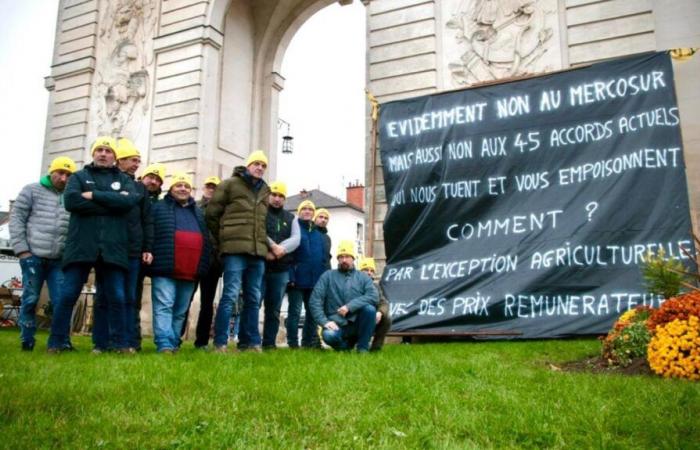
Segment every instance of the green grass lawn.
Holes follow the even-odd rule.
[[[282,350],[261,354],[222,355],[195,351],[189,342],[177,356],[157,355],[151,343],[140,355],[91,355],[89,337],[73,338],[80,352],[57,355],[45,354],[46,335],[39,336],[40,344],[33,353],[20,353],[17,330],[0,330],[0,447],[11,448],[173,448],[546,448],[700,448],[700,384],[645,376],[598,375],[552,371],[549,364],[575,360],[598,353],[599,343],[591,338],[586,340],[392,345],[379,354],[364,355]]]

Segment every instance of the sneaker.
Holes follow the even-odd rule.
[[[97,355],[98,355],[102,354],[106,352],[106,350],[101,348],[96,347],[92,349],[91,353]]]
[[[175,353],[173,349],[162,349],[164,350],[160,350],[158,353],[166,355],[174,355]]]
[[[24,351],[28,352],[32,352],[34,348],[34,343],[24,342],[22,342],[21,345],[21,350]]]
[[[228,353],[228,351],[227,346],[223,345],[219,345],[221,346],[215,346],[214,350],[214,353]]]
[[[250,346],[245,349],[245,351],[255,353],[262,353],[263,351],[262,347],[260,346]]]

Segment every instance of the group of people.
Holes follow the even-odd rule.
[[[336,350],[379,351],[391,324],[388,305],[374,279],[376,270],[373,258],[363,258],[355,269],[357,255],[352,241],[341,241],[337,248],[337,269],[331,269],[331,241],[326,229],[331,214],[306,199],[299,204],[296,217],[284,208],[288,189],[279,180],[268,185],[263,178],[268,162],[263,151],[255,151],[224,181],[213,175],[205,179],[200,201],[194,201],[192,178],[185,172],[173,173],[168,190],[163,195],[166,167],[160,163],[152,164],[137,178],[141,154],[130,140],[101,136],[91,146],[92,161],[79,170],[71,159],[63,156],[53,159],[45,176],[21,189],[10,213],[11,244],[22,268],[23,288],[19,319],[21,348],[26,351],[34,350],[36,329],[36,308],[43,285],[47,283],[53,314],[47,349],[51,354],[74,350],[70,336],[73,309],[91,272],[95,270],[95,291],[92,338],[94,354],[106,352],[133,353],[141,349],[141,300],[145,277],[150,277],[154,342],[159,353],[174,353],[180,348],[189,308],[198,286],[200,293],[200,311],[197,321],[195,347],[207,349],[214,321],[213,348],[216,352],[230,352],[230,321],[235,308],[239,305],[238,350],[257,351],[276,348],[283,297],[288,294],[287,341],[290,348],[299,348],[298,330],[302,307],[306,310],[300,346],[321,349],[321,340]],[[214,315],[214,301],[220,277],[224,286]],[[263,330],[260,334],[259,317],[261,303],[264,307]]]

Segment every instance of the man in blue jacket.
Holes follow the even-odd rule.
[[[140,197],[140,201],[128,212],[129,236],[129,268],[126,276],[125,291],[125,312],[126,316],[125,331],[129,347],[140,349],[140,308],[136,310],[136,302],[138,282],[141,272],[141,264],[149,265],[153,259],[149,249],[152,243],[152,236],[148,235],[148,223],[152,220],[150,211],[151,207],[146,186],[135,181],[135,174],[141,163],[140,152],[129,139],[123,138],[117,142],[117,159],[116,166],[133,180],[136,192]],[[111,340],[108,323],[108,312],[106,303],[99,295],[95,297],[93,313],[93,353],[100,353],[109,349]]]
[[[113,347],[117,352],[132,353],[133,349],[128,344],[125,329],[125,279],[128,268],[128,213],[140,199],[132,180],[115,166],[117,143],[112,137],[104,136],[98,138],[92,146],[93,161],[70,177],[64,193],[65,209],[71,213],[63,261],[64,281],[54,314],[47,350],[52,354],[72,349],[70,342],[70,330],[72,311],[92,268],[96,271],[96,284],[104,290],[100,294],[108,304],[109,328],[113,334]]]
[[[305,311],[305,318],[302,333],[302,348],[322,348],[317,333],[317,326],[309,312],[309,301],[313,289],[321,275],[326,269],[324,262],[324,238],[313,223],[313,216],[315,212],[315,205],[309,200],[304,200],[298,206],[297,210],[300,233],[299,245],[293,254],[293,263],[290,273],[290,280],[288,294],[288,315],[286,324],[287,332],[287,341],[290,348],[299,348],[298,327],[303,304]]]
[[[376,310],[378,302],[378,293],[370,277],[364,273],[356,270],[354,266],[355,254],[353,241],[340,241],[337,251],[338,269],[327,271],[320,277],[311,295],[310,304],[311,313],[316,323],[323,327],[322,337],[325,343],[337,350],[350,350],[357,344],[357,352],[368,352],[372,336],[375,328]]]

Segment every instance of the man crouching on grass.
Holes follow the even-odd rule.
[[[320,277],[313,291],[309,302],[311,313],[316,323],[323,326],[322,337],[324,342],[336,350],[351,350],[356,344],[358,352],[368,352],[371,338],[374,332],[376,319],[376,307],[378,303],[378,294],[370,277],[359,271],[355,270],[354,263],[355,258],[354,245],[352,241],[341,241],[337,249],[338,269],[327,271]]]

